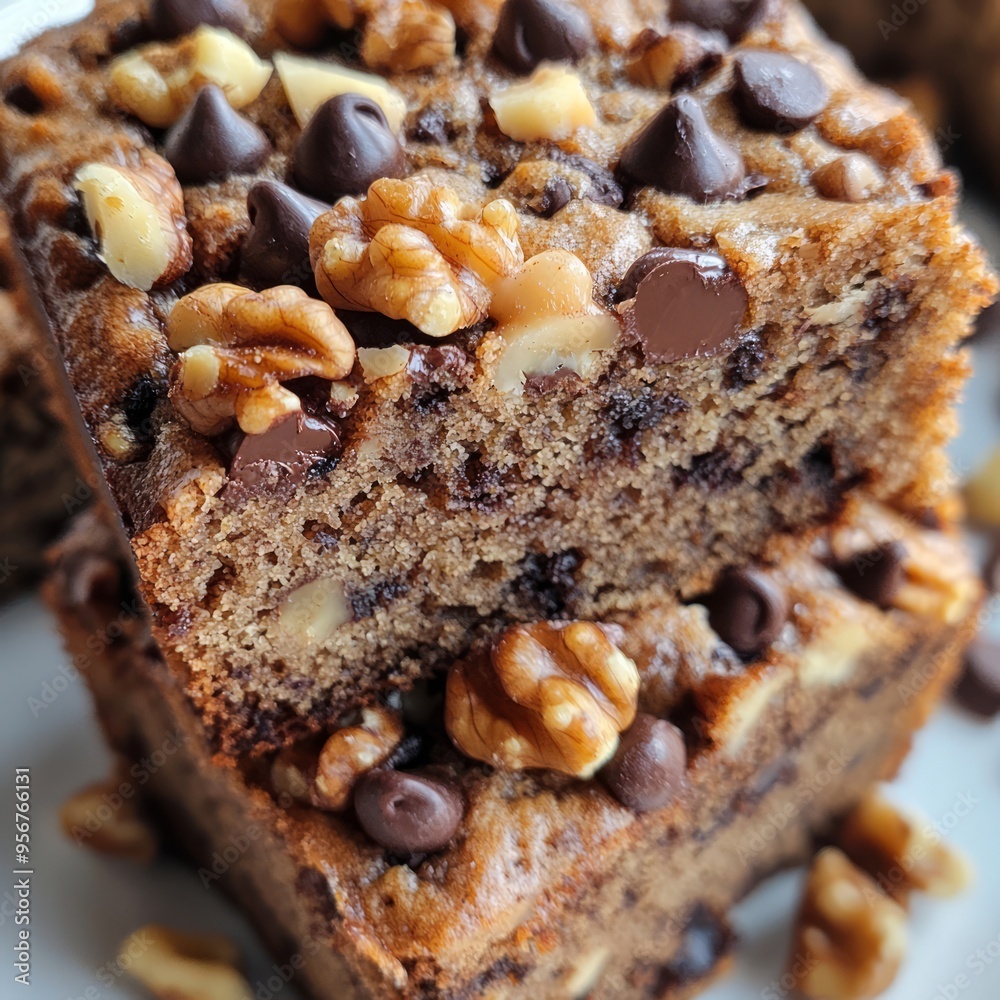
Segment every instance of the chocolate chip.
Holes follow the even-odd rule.
[[[788,618],[790,609],[787,595],[770,577],[756,567],[726,570],[713,591],[700,601],[708,608],[709,624],[724,642],[739,653],[749,655],[758,653],[777,638]]]
[[[954,698],[965,709],[984,718],[991,718],[1000,713],[1000,644],[980,636],[966,649],[962,673],[954,689]]]
[[[844,586],[863,599],[884,609],[890,607],[905,578],[903,563],[907,550],[899,543],[890,541],[835,564],[834,569]]]
[[[322,104],[310,120],[296,142],[293,158],[293,171],[297,186],[311,195],[332,202],[341,196],[364,194],[372,182],[383,177],[401,177],[405,171],[405,159],[401,145],[389,126],[382,109],[371,99],[358,94],[349,93],[336,96]]]
[[[762,19],[767,7],[767,0],[672,0],[670,7],[671,20],[691,23],[699,27],[710,30],[720,30],[725,33],[730,42],[736,42]]]
[[[624,316],[626,334],[634,336],[641,345],[646,360],[658,363],[717,353],[738,333],[748,304],[747,290],[724,258],[715,253],[676,248],[658,247],[646,253],[632,264],[619,287],[616,297],[621,301],[635,300]]]
[[[446,846],[457,830],[464,812],[461,794],[453,784],[426,776],[383,769],[368,772],[357,783],[354,795],[354,806],[358,821],[368,836],[386,849],[403,855],[437,851]]]
[[[663,967],[658,986],[665,993],[670,988],[702,979],[710,974],[718,965],[720,958],[733,947],[735,938],[725,921],[699,902],[694,908],[686,924],[679,946],[667,965]]]
[[[220,86],[210,84],[201,88],[190,106],[165,135],[164,153],[181,182],[194,184],[222,180],[231,174],[253,172],[264,162],[271,150],[269,139],[259,127],[232,108]]]
[[[623,736],[614,757],[602,770],[601,777],[614,796],[624,805],[638,812],[645,812],[664,807],[678,795],[684,778],[686,759],[684,738],[680,730],[668,722],[640,712],[629,730]]]
[[[651,119],[625,146],[620,161],[620,169],[623,174],[640,184],[653,186],[667,193],[684,195],[700,203],[722,198],[737,197],[744,193],[745,169],[741,153],[712,129],[698,100],[686,93],[675,98]]]
[[[567,180],[562,177],[553,177],[547,181],[542,191],[528,200],[527,207],[536,214],[544,218],[549,218],[566,205],[572,198],[572,190]]]
[[[243,490],[256,491],[280,477],[295,484],[302,481],[311,467],[321,460],[339,456],[341,449],[339,429],[332,420],[299,412],[287,417],[262,434],[238,434],[229,444],[231,458],[228,471],[229,483]]]
[[[242,0],[152,0],[148,17],[148,22],[152,35],[159,39],[166,40],[190,33],[202,25],[225,28],[239,35],[245,31],[248,19],[248,8]]]
[[[30,116],[36,116],[46,109],[44,103],[37,94],[27,83],[19,82],[5,92],[3,98],[5,103]]]
[[[575,62],[585,56],[596,44],[591,23],[586,13],[573,3],[560,0],[506,0],[500,12],[492,46],[499,58],[510,68],[519,73],[530,73],[542,61],[564,61]]]
[[[330,208],[327,204],[310,198],[277,181],[266,180],[255,183],[248,192],[247,205],[251,228],[240,250],[241,273],[251,283],[261,288],[285,284],[310,287],[314,284],[309,260],[309,231],[314,220]]]
[[[751,126],[789,135],[806,127],[823,111],[829,100],[829,90],[817,72],[805,63],[783,53],[759,50],[749,50],[739,54],[734,63],[734,100],[744,121]]]

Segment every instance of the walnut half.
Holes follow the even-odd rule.
[[[480,207],[463,203],[455,192],[420,175],[401,180],[385,178],[373,182],[365,198],[346,197],[314,222],[309,243],[318,287],[325,300],[337,308],[378,312],[395,319],[406,319],[428,336],[442,337],[485,320],[494,283],[516,272],[524,259],[517,236],[518,221],[514,206],[500,198]]]
[[[454,664],[447,681],[445,713],[446,728],[455,745],[470,757],[509,769],[546,768],[582,778],[591,777],[616,751],[620,733],[630,726],[636,715],[639,679],[635,663],[623,654],[600,626],[592,623],[570,622],[511,626],[493,644],[489,654]]]
[[[203,286],[178,301],[168,317],[168,344],[181,354],[171,374],[171,401],[194,429],[204,434],[218,434],[235,419],[246,434],[264,433],[280,419],[301,409],[300,399],[280,383],[309,375],[333,381],[344,377],[351,371],[356,353],[352,337],[330,308],[294,286],[279,286],[256,293],[235,284],[219,283]]]

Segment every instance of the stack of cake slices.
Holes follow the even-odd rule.
[[[865,81],[791,0],[401,0],[287,2],[106,0],[86,22],[42,36],[0,67],[0,186],[78,405],[80,459],[101,470],[101,503],[57,547],[48,592],[112,744],[126,763],[174,747],[140,790],[146,805],[201,864],[241,844],[220,878],[311,998],[690,997],[723,966],[733,941],[726,910],[771,870],[798,861],[873,782],[893,773],[971,639],[980,590],[954,526],[956,507],[943,452],[969,362],[960,345],[995,288],[980,250],[956,222],[957,181],[908,109]]]

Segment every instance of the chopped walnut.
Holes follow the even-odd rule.
[[[820,194],[827,199],[856,203],[866,201],[881,190],[884,182],[878,167],[871,158],[861,152],[848,152],[817,168],[812,175],[813,182]]]
[[[788,972],[801,996],[817,1000],[862,1000],[878,996],[893,982],[904,956],[907,942],[906,913],[900,905],[882,893],[871,879],[856,867],[837,848],[827,848],[816,855],[809,873],[796,923]]]
[[[139,814],[131,790],[129,798],[123,795],[119,783],[108,781],[91,785],[69,798],[60,809],[60,822],[64,833],[80,846],[116,857],[140,863],[149,863],[156,857],[159,848],[158,839],[153,829]]]
[[[404,72],[438,68],[449,63],[455,56],[455,24],[451,14],[441,6],[426,0],[390,0],[379,4],[366,24],[361,45],[362,59],[368,67]]]
[[[453,666],[447,681],[445,715],[447,731],[458,748],[470,757],[513,770],[536,767],[546,768],[583,778],[591,777],[616,751],[620,733],[630,726],[636,715],[639,675],[634,663],[620,651],[600,626],[588,622],[520,624],[507,629],[493,644],[489,654],[468,659]]]
[[[297,748],[282,751],[272,764],[272,782],[278,794],[285,792],[297,801],[328,811],[341,811],[349,805],[354,784],[366,772],[386,762],[403,738],[402,716],[399,712],[385,707],[363,708],[359,724],[341,728],[330,735],[317,755],[306,753]]]
[[[714,32],[708,32],[690,25],[680,24],[672,26],[668,34],[662,35],[651,29],[643,30],[633,44],[626,70],[629,79],[636,85],[668,91],[675,86],[685,83],[721,65],[726,47],[724,37]]]
[[[152,127],[165,128],[173,124],[182,114],[202,87],[210,83],[219,85],[234,108],[243,108],[258,97],[273,72],[271,65],[259,59],[250,46],[227,30],[203,25],[191,34],[171,43],[152,43],[124,53],[111,64],[109,94],[114,101]]]
[[[517,213],[510,203],[499,198],[481,208],[463,203],[452,189],[436,185],[424,175],[403,180],[381,179],[372,184],[366,198],[345,197],[313,224],[310,241],[317,284],[322,295],[333,307],[379,312],[392,318],[408,320],[428,336],[442,337],[486,319],[492,287],[501,279],[514,273],[524,260],[517,237]]]
[[[171,374],[170,399],[193,428],[203,434],[220,433],[235,419],[246,434],[264,433],[280,419],[301,410],[300,398],[280,384],[285,381],[311,375],[334,381],[349,374],[356,354],[352,338],[330,308],[294,286],[279,286],[256,293],[231,283],[206,284],[177,302],[167,321],[169,346],[181,354]]]
[[[132,933],[121,945],[117,962],[118,968],[127,969],[157,1000],[250,1000],[254,991],[238,970],[240,958],[237,948],[230,940],[220,935],[184,933],[156,925],[149,925]]]
[[[145,291],[168,284],[188,271],[193,261],[191,238],[188,234],[182,189],[170,164],[151,150],[144,149],[128,164],[87,163],[74,175],[74,188],[80,193],[87,218],[99,246],[99,253],[113,276],[125,285]]]
[[[971,867],[965,858],[944,842],[929,822],[922,822],[901,812],[877,791],[873,790],[864,798],[847,818],[840,836],[840,846],[852,861],[874,877],[882,889],[903,902],[913,888],[940,897],[952,896],[966,888],[971,879]]]
[[[503,340],[493,373],[494,385],[503,392],[520,392],[527,376],[552,374],[559,370],[575,372],[586,380],[598,362],[600,352],[614,347],[619,333],[619,321],[614,315],[598,306],[592,299],[592,278],[585,265],[569,251],[553,248],[530,258],[516,274],[500,281],[495,286],[489,312],[497,322],[497,332]]]
[[[532,142],[542,140],[560,141],[569,138],[579,127],[595,125],[597,117],[578,75],[566,67],[552,64],[542,64],[528,79],[493,94],[490,101],[499,129],[506,135],[518,142]]]

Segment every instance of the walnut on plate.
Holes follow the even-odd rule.
[[[171,43],[151,43],[126,52],[112,62],[109,72],[109,94],[113,101],[152,127],[165,128],[175,123],[204,85],[218,84],[234,109],[243,108],[258,97],[272,74],[271,64],[260,59],[248,44],[225,29],[203,25],[191,34]]]
[[[170,397],[177,409],[195,430],[207,435],[221,432],[235,419],[246,434],[262,434],[285,416],[301,411],[300,398],[282,386],[284,381],[312,375],[332,381],[345,377],[352,369],[356,350],[351,336],[329,306],[312,298],[296,286],[277,286],[258,293],[228,282],[203,286],[178,301],[167,319],[168,344],[181,354],[172,371]]]
[[[882,893],[869,876],[853,865],[840,850],[830,847],[820,852],[814,859],[807,878],[795,928],[788,970],[800,995],[817,1000],[864,1000],[878,996],[893,982],[905,954],[907,939],[906,913],[898,903]]]
[[[386,707],[377,706],[363,709],[359,724],[340,728],[330,735],[317,755],[294,748],[282,751],[274,761],[271,772],[272,783],[278,794],[285,793],[297,801],[328,811],[341,811],[349,805],[355,783],[363,774],[384,763],[403,739],[402,713]]]
[[[385,178],[373,182],[365,198],[345,197],[314,223],[310,236],[311,255],[320,292],[332,307],[379,312],[393,319],[406,319],[428,336],[442,337],[486,319],[492,288],[499,280],[516,272],[524,259],[517,236],[517,214],[512,204],[500,198],[480,207],[462,202],[456,192],[420,175],[403,180]]]
[[[187,272],[193,263],[192,241],[188,233],[182,189],[170,164],[151,150],[143,149],[126,163],[86,163],[74,175],[74,187],[81,195],[84,211],[99,247],[99,254],[113,276],[125,285],[145,291],[168,284]]]
[[[254,991],[238,969],[240,958],[238,950],[230,940],[222,935],[185,933],[154,924],[134,931],[121,945],[117,962],[119,968],[126,969],[159,1000],[251,1000]]]
[[[616,752],[620,733],[631,725],[637,710],[639,676],[635,664],[619,650],[603,627],[587,622],[543,623],[510,626],[494,642],[489,653],[453,665],[446,686],[445,724],[452,741],[466,755],[506,769],[546,768],[582,778],[590,777]]]

